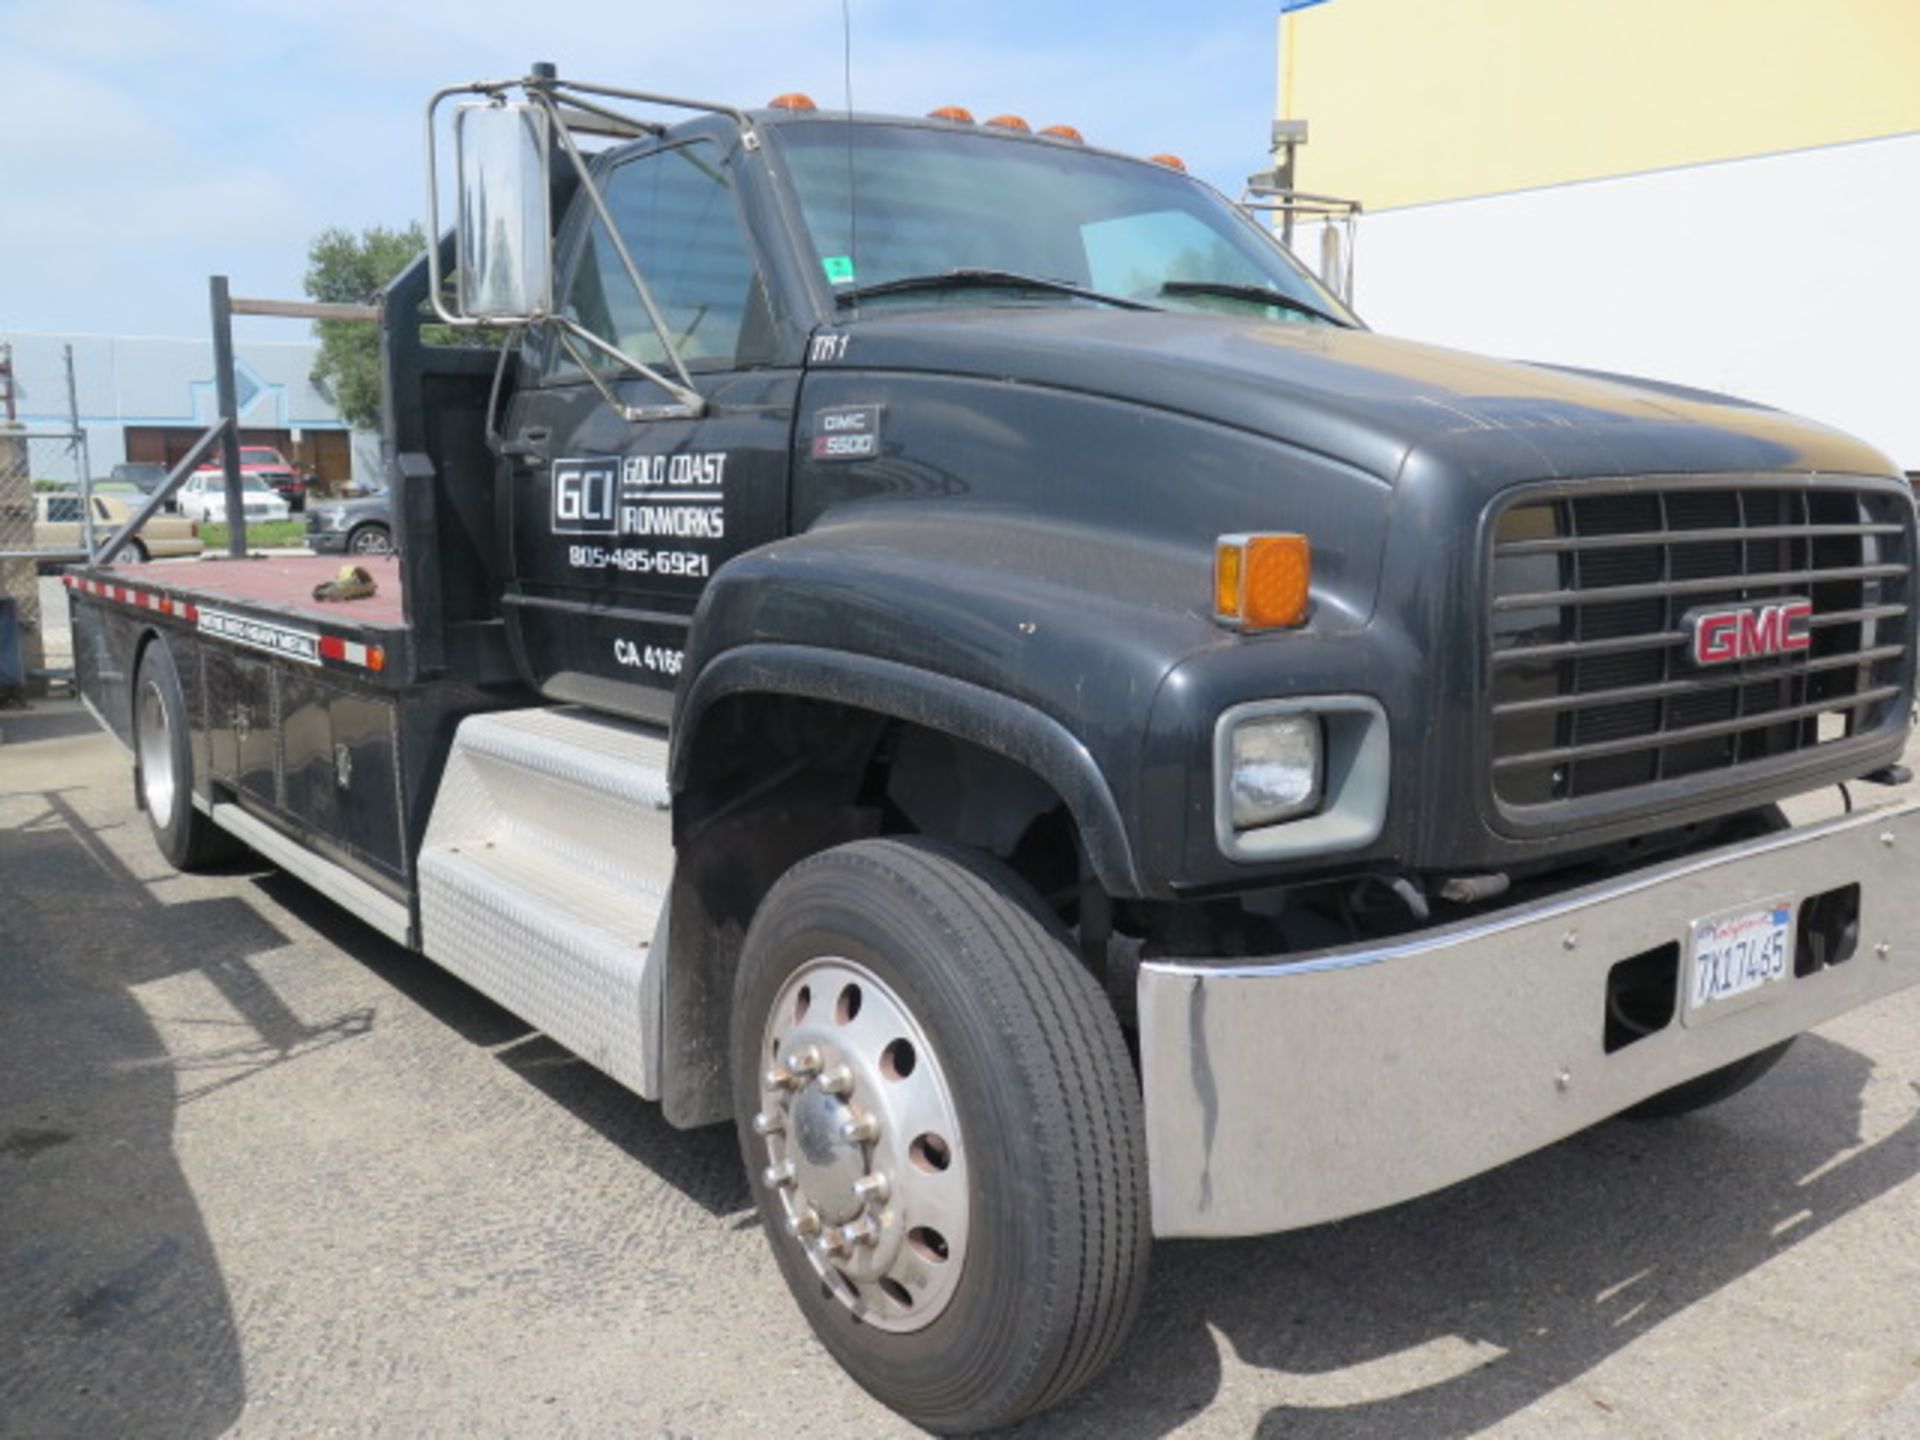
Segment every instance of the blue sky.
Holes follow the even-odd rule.
[[[190,335],[206,332],[206,275],[227,272],[237,294],[298,296],[308,239],[326,225],[404,224],[421,213],[420,106],[439,84],[522,73],[530,59],[554,59],[564,75],[755,105],[788,88],[810,91],[824,107],[841,102],[841,0],[531,0],[0,0],[0,93],[7,97],[8,125],[0,130],[0,330]],[[1263,162],[1273,100],[1278,2],[1110,0],[1099,7],[996,0],[852,0],[854,102],[859,109],[919,113],[944,102],[1079,126],[1093,142],[1135,152],[1174,150],[1199,174],[1232,193]],[[260,338],[294,338],[299,323],[248,321]]]

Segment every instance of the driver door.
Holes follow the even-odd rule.
[[[536,370],[507,413],[514,579],[507,613],[532,678],[548,696],[664,722],[669,715],[692,614],[707,580],[731,557],[784,533],[791,431],[799,371],[774,365],[774,339],[760,268],[735,200],[733,173],[713,140],[697,139],[619,159],[599,172],[604,199],[707,408],[700,417],[626,421],[601,392],[603,384],[628,406],[659,405],[669,398],[659,387],[552,326],[528,357]],[[671,362],[599,221],[587,208],[572,237],[561,293],[564,313],[612,347],[666,374]]]

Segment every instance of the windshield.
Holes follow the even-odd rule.
[[[267,449],[242,448],[241,458],[243,465],[284,467],[285,462],[275,450]]]
[[[1289,323],[1322,323],[1309,309],[1351,324],[1351,312],[1267,234],[1214,191],[1170,169],[1059,144],[1026,142],[984,132],[865,123],[807,122],[778,129],[818,262],[838,293],[959,270],[988,270],[1035,277],[1169,308],[1260,314]],[[1091,303],[1063,291],[984,286],[976,282],[943,290],[915,289],[862,297],[861,304]],[[1292,308],[1261,299],[1261,290],[1295,298],[1305,308]],[[857,218],[850,217],[849,194],[857,196]]]

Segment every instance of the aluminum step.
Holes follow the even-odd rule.
[[[658,1096],[660,968],[673,859],[664,733],[572,708],[541,708],[484,714],[461,722],[434,807],[418,865],[422,947],[429,957],[633,1090],[650,1099]]]

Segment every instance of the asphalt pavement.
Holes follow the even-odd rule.
[[[125,755],[70,701],[0,715],[0,1436],[19,1437],[409,1436],[880,1437],[912,1432],[851,1384],[810,1339],[752,1217],[730,1132],[675,1132],[644,1104],[460,983],[332,908],[291,877],[258,863],[193,878],[168,871],[133,805]],[[1920,990],[1823,1027],[1756,1088],[1700,1116],[1656,1124],[1611,1123],[1484,1177],[1387,1212],[1281,1237],[1158,1246],[1148,1307],[1129,1351],[1097,1386],[1025,1433],[1069,1437],[1810,1437],[1920,1437]]]

